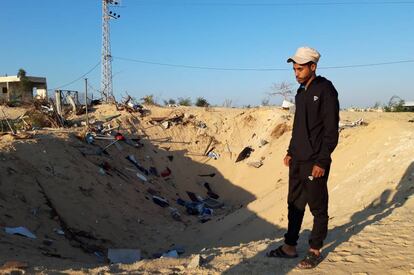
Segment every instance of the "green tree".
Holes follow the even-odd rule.
[[[170,100],[164,100],[164,105],[175,105],[176,103],[177,102],[173,99],[168,99]]]
[[[210,105],[206,99],[202,97],[198,97],[196,100],[196,101],[195,105],[199,107],[208,107]]]
[[[405,103],[406,102],[399,97],[395,95],[391,97],[388,103],[383,109],[386,112],[401,112],[405,111],[404,105]]]
[[[21,67],[18,71],[17,76],[20,80],[20,81],[16,90],[15,91],[14,95],[11,99],[11,101],[18,101],[22,100],[25,94],[28,93],[32,92],[32,89],[31,84],[27,76],[26,71],[22,68]]]
[[[192,104],[191,100],[188,96],[187,98],[178,98],[178,104],[182,106],[191,106]]]
[[[142,100],[144,104],[149,105],[157,105],[155,99],[154,100],[154,95],[150,94],[151,95],[146,95],[140,99]]]

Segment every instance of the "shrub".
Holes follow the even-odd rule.
[[[206,99],[202,97],[198,97],[196,100],[196,101],[195,105],[199,107],[208,107],[210,105]]]
[[[191,106],[192,104],[192,103],[190,98],[178,98],[178,104],[182,106]]]

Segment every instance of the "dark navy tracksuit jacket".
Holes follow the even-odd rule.
[[[288,153],[292,158],[292,160],[299,163],[304,162],[311,162],[325,169],[329,168],[331,161],[331,154],[337,145],[339,135],[338,131],[339,115],[339,109],[338,94],[332,83],[324,77],[317,76],[310,84],[306,92],[304,87],[300,87],[295,98],[296,110],[294,120],[292,137],[289,146]]]

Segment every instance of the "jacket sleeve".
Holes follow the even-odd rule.
[[[297,114],[296,116],[297,110],[297,101],[295,96],[295,112],[293,126],[292,131],[292,135],[290,141],[289,146],[287,150],[287,155],[292,156],[294,149],[294,142],[293,138],[294,136],[295,126],[297,118]]]
[[[338,143],[339,133],[338,125],[339,123],[339,107],[338,94],[331,82],[326,88],[323,92],[323,100],[322,113],[324,129],[324,133],[320,152],[317,157],[316,164],[322,168],[326,169],[331,163],[331,155]]]

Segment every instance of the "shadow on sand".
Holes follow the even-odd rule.
[[[105,255],[108,248],[141,248],[144,258],[151,258],[153,253],[166,251],[175,245],[185,246],[186,254],[198,253],[201,246],[206,247],[236,246],[243,242],[259,240],[280,229],[262,219],[246,208],[247,204],[255,200],[255,196],[230,182],[214,167],[206,163],[197,162],[188,157],[185,150],[166,150],[161,147],[169,146],[167,141],[156,146],[146,139],[143,148],[135,148],[124,144],[122,151],[113,146],[107,149],[109,154],[94,155],[99,148],[85,143],[72,136],[58,138],[54,135],[38,133],[36,140],[16,141],[13,145],[13,150],[0,150],[0,225],[5,226],[25,226],[39,237],[33,240],[0,232],[0,265],[7,261],[22,261],[28,263],[30,272],[48,270],[57,273],[70,269],[73,271],[102,266],[102,258],[96,255]],[[201,224],[196,217],[187,215],[184,208],[175,202],[178,197],[189,200],[186,191],[190,191],[205,197],[207,192],[202,182],[208,182],[213,190],[220,196],[219,200],[225,202],[226,210],[217,210],[211,221]],[[138,162],[148,170],[152,165],[160,172],[168,166],[172,172],[168,181],[161,177],[148,176],[151,180],[147,183],[140,181],[134,173],[124,168],[134,168],[124,157],[134,153]],[[150,188],[169,200],[171,206],[180,210],[184,222],[174,221],[168,208],[162,208],[151,200]],[[228,225],[228,232],[223,232],[223,236],[231,236],[233,238],[206,238],[198,233],[202,227],[205,231],[217,229],[219,223],[226,222],[227,215],[234,215]],[[231,235],[234,227],[246,227],[251,233],[239,237]],[[105,161],[110,167],[107,173],[102,173],[101,165]],[[63,228],[66,236],[59,236],[53,231],[57,228]],[[110,142],[99,141],[101,148]],[[214,177],[199,177],[204,174],[214,174]],[[38,209],[34,215],[33,209]],[[45,240],[50,243],[45,246]]]
[[[353,214],[350,222],[330,229],[323,250],[324,257],[335,250],[340,245],[349,241],[351,237],[357,235],[366,227],[374,223],[378,222],[392,214],[395,209],[403,206],[408,198],[414,194],[414,161],[407,168],[403,176],[394,190],[389,189],[384,190],[380,196],[372,201],[370,205],[360,211]],[[252,258],[247,260],[250,262],[262,263],[262,265],[255,264],[254,267],[261,266],[259,270],[249,270],[249,274],[284,274],[294,269],[301,258],[293,260],[277,259],[275,258],[269,259],[265,257],[265,251]],[[227,270],[224,274],[246,274],[246,263],[242,263]],[[298,251],[303,256],[306,252],[307,247],[299,243]],[[301,234],[302,239],[309,234],[309,229],[304,229]],[[276,246],[283,244],[283,239]]]

